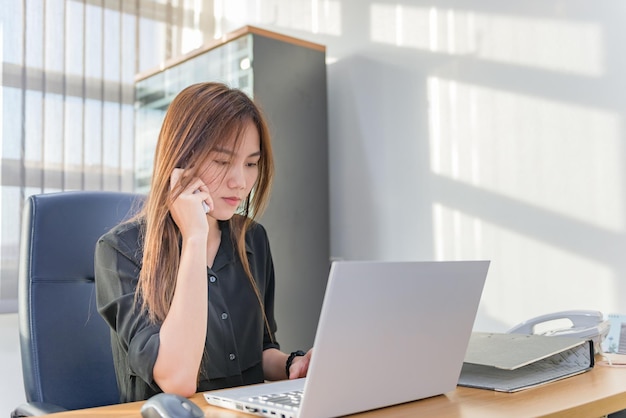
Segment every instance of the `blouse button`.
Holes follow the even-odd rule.
[[[236,356],[234,355],[236,354],[231,353],[230,355],[229,353],[229,358],[231,361],[234,360]]]
[[[228,314],[226,313],[222,313],[221,315],[221,319],[226,320],[228,318]]]
[[[209,278],[209,280],[212,284],[213,283],[216,281],[216,277],[211,275]]]

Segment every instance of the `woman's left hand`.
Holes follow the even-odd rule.
[[[305,377],[307,375],[310,362],[312,356],[313,348],[312,348],[303,356],[296,356],[293,360],[291,366],[289,370],[289,379],[295,379]]]

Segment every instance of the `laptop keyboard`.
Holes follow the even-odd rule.
[[[289,392],[272,394],[268,395],[263,395],[250,398],[250,401],[258,402],[269,405],[276,405],[285,406],[296,409],[300,406],[302,395],[302,391],[301,390],[297,391],[293,391]]]

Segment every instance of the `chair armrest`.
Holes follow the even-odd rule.
[[[50,403],[40,402],[32,402],[28,403],[25,403],[19,406],[13,411],[11,413],[11,418],[15,418],[35,416],[40,416],[57,412],[67,411],[67,409]]]

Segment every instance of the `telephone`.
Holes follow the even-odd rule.
[[[523,322],[510,329],[507,333],[528,334],[534,334],[550,336],[567,336],[593,340],[596,353],[600,351],[602,342],[609,332],[610,324],[609,320],[604,320],[602,313],[598,311],[586,310],[568,310],[538,316]]]

